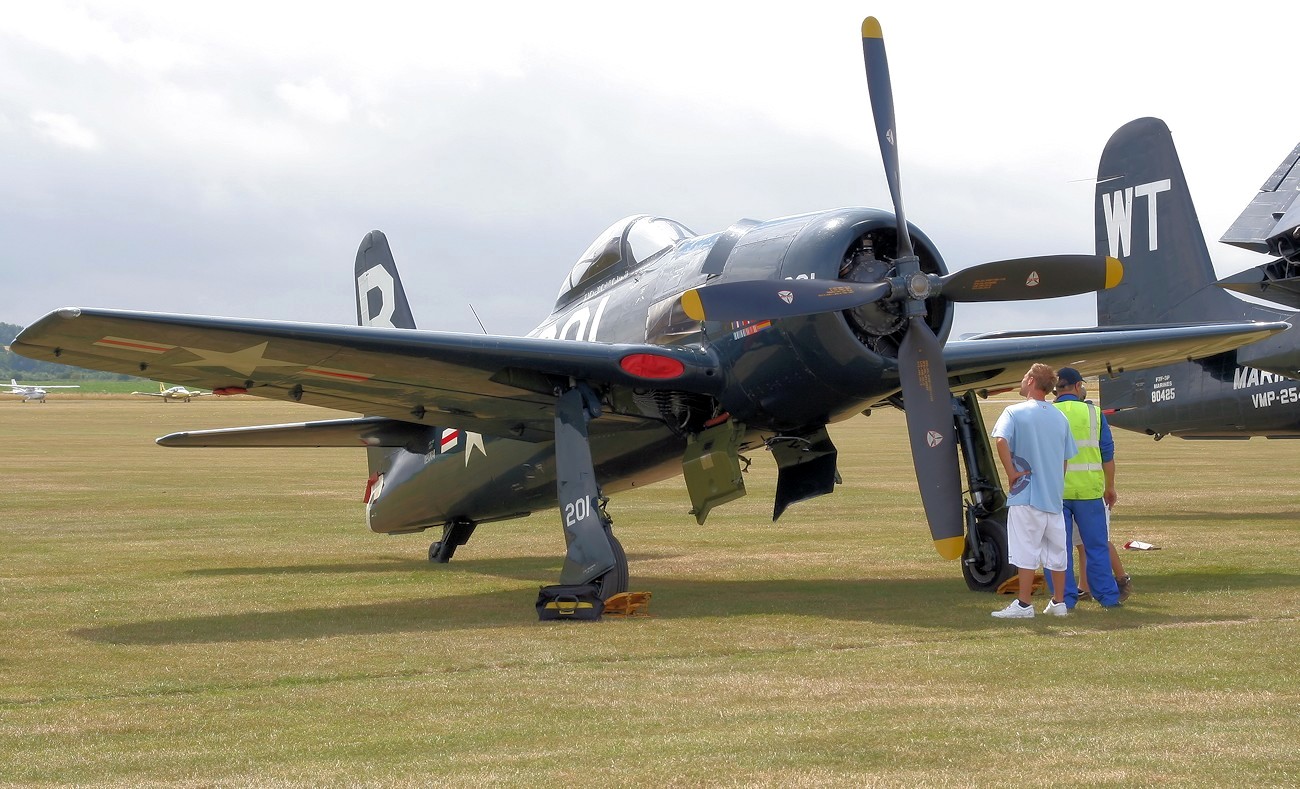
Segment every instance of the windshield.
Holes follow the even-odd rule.
[[[692,235],[685,227],[671,220],[660,218],[642,218],[633,224],[626,235],[631,254],[633,265],[639,264],[672,247],[679,241]]]
[[[671,248],[680,240],[694,235],[690,230],[675,221],[643,215],[622,218],[602,232],[582,254],[563,283],[558,296],[561,300],[570,292],[589,284],[628,270]]]

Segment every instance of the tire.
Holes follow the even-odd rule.
[[[600,578],[600,592],[602,600],[607,600],[617,594],[628,591],[629,575],[625,552],[619,540],[613,535],[611,530],[606,532],[615,560],[615,566]]]
[[[999,586],[1016,573],[1016,568],[1010,564],[1008,557],[1008,545],[1006,521],[1006,511],[1002,510],[992,516],[978,522],[979,542],[982,556],[973,562],[969,545],[963,553],[962,562],[962,572],[969,589],[973,591],[996,592]]]

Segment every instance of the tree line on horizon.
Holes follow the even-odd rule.
[[[0,378],[6,382],[10,379],[49,381],[84,380],[104,380],[119,381],[148,380],[133,376],[89,370],[73,366],[32,360],[9,351],[7,347],[24,327],[12,324],[0,322],[0,346],[4,346],[4,350],[0,352]]]

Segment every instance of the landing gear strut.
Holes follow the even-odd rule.
[[[604,508],[605,500],[596,481],[587,428],[588,423],[602,413],[598,399],[588,386],[580,383],[559,394],[555,423],[555,446],[557,493],[567,550],[559,584],[541,588],[537,605],[540,619],[598,619],[603,611],[603,601],[627,590],[628,574],[626,557],[620,543],[612,534],[612,522]]]
[[[459,546],[463,545],[468,541],[475,529],[477,524],[467,519],[457,519],[444,525],[442,539],[431,544],[428,554],[430,563],[447,563],[452,557]]]
[[[966,543],[962,558],[963,575],[970,590],[995,592],[1003,582],[1016,574],[1016,568],[1009,563],[1006,524],[1006,495],[1001,486],[992,448],[975,393],[971,391],[960,398],[953,397],[954,417],[967,479],[969,498],[965,503]]]

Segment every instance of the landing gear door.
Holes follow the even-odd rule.
[[[695,515],[698,524],[702,525],[712,508],[746,495],[738,451],[745,433],[744,426],[729,420],[723,423],[689,436],[683,460],[683,473],[692,506],[691,514]]]
[[[778,477],[773,516],[775,522],[790,504],[833,492],[835,484],[839,481],[837,470],[837,451],[824,427],[808,435],[788,437],[788,441],[771,441],[770,446],[778,467]]]

